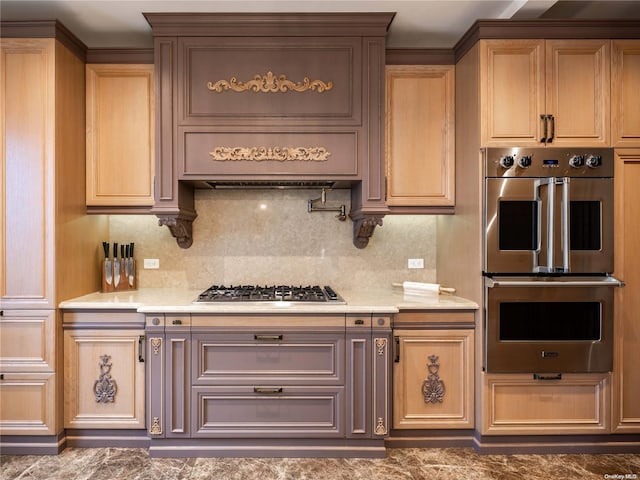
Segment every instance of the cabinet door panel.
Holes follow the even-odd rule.
[[[54,247],[53,223],[54,203],[48,200],[53,199],[54,157],[54,116],[54,40],[13,39],[9,42],[2,44],[0,94],[2,104],[0,125],[2,129],[0,187],[0,229],[0,270],[4,273],[0,282],[0,295],[4,308],[55,308],[53,283]]]
[[[611,83],[612,135],[613,146],[618,147],[626,146],[633,147],[640,147],[640,92],[638,88],[640,84],[640,40],[612,40],[612,79]]]
[[[546,113],[554,116],[554,136],[552,144],[558,146],[609,146],[610,92],[610,40],[546,40]]]
[[[405,331],[399,330],[394,332],[399,339],[399,361],[394,364],[394,428],[401,429],[448,428],[473,428],[473,330],[439,330]]]
[[[638,353],[640,349],[640,268],[640,257],[637,252],[638,240],[640,236],[640,196],[637,189],[640,184],[640,149],[616,149],[615,207],[616,253],[614,274],[625,281],[625,288],[616,289],[615,305],[614,303],[616,342],[614,349],[614,379],[613,430],[617,433],[640,433],[640,369],[638,369]]]
[[[276,37],[256,39],[233,37],[206,38],[190,37],[179,39],[179,90],[186,93],[178,99],[180,114],[179,123],[183,125],[203,124],[229,126],[248,122],[252,124],[312,123],[360,125],[361,121],[361,40],[356,38],[280,38]]]
[[[389,66],[387,70],[387,186],[387,204],[391,206],[452,206],[454,202],[454,151],[455,147],[454,90],[454,66]]]
[[[55,336],[55,311],[51,310],[6,310],[0,319],[0,371],[5,372],[53,372],[55,368],[54,344]]]
[[[0,381],[0,435],[52,435],[56,433],[55,428],[55,374],[6,373]]]
[[[481,142],[487,146],[538,146],[543,133],[541,125],[540,115],[544,113],[545,90],[544,40],[485,40],[480,43],[481,83]]]
[[[154,122],[153,65],[86,65],[87,94],[87,206],[149,206],[153,204],[153,128]]]
[[[144,363],[138,360],[139,337],[144,335],[144,330],[113,331],[69,330],[64,333],[65,353],[65,407],[64,422],[66,428],[144,428]]]

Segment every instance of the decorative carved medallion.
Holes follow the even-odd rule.
[[[238,81],[235,76],[228,80],[220,80],[214,83],[208,81],[207,89],[220,93],[231,89],[236,92],[248,91],[269,93],[276,92],[281,92],[283,93],[288,91],[303,92],[310,90],[320,93],[333,89],[333,83],[330,81],[326,83],[320,80],[311,80],[305,76],[302,82],[294,82],[290,80],[284,75],[275,76],[270,70],[266,75],[256,74],[253,79],[246,82]]]
[[[384,419],[382,417],[378,417],[377,422],[375,429],[375,434],[378,435],[386,435],[387,433],[387,429],[384,423]]]
[[[148,432],[152,435],[160,435],[162,434],[162,430],[160,424],[159,417],[153,417],[152,425],[151,426]]]
[[[99,357],[102,359],[99,365],[100,370],[100,374],[94,385],[94,390],[95,398],[97,403],[113,403],[115,400],[115,396],[117,392],[117,384],[111,377],[110,372],[112,365],[109,361],[111,356],[106,354]]]
[[[375,343],[377,350],[377,354],[380,356],[384,355],[385,350],[387,345],[387,338],[377,338],[375,339]]]
[[[220,161],[309,161],[322,162],[327,161],[331,153],[324,147],[215,147],[212,152],[208,152],[214,161]]]
[[[430,362],[427,366],[429,374],[422,384],[422,392],[425,403],[442,403],[445,395],[445,385],[438,375],[439,366],[438,359],[439,357],[435,355],[431,355],[428,357]]]
[[[150,343],[152,347],[154,356],[159,354],[159,353],[162,342],[162,338],[159,338],[155,337],[150,339]]]

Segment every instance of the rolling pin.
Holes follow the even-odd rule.
[[[402,283],[393,283],[392,286],[397,287],[402,287],[405,293],[422,294],[430,293],[443,294],[452,294],[456,292],[455,288],[443,287],[440,284],[413,282],[406,281]]]

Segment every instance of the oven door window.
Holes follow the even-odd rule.
[[[602,334],[601,324],[602,310],[600,302],[500,302],[499,341],[600,341]]]
[[[602,247],[602,235],[601,230],[602,226],[601,201],[570,201],[570,246],[571,250],[583,250],[599,251]]]
[[[535,251],[537,248],[539,235],[538,230],[538,201],[523,201],[501,200],[499,203],[499,249],[503,251]]]

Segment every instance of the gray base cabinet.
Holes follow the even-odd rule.
[[[303,441],[305,449],[314,448],[315,442],[328,452],[351,448],[344,441],[363,439],[368,442],[364,449],[373,452],[384,452],[384,441],[389,429],[390,413],[391,317],[351,316],[342,315],[312,316],[246,316],[242,317],[147,315],[146,328],[148,411],[147,423],[152,456],[155,448],[164,453],[184,447],[186,439],[194,448],[217,449],[217,439],[247,440],[253,444],[263,441],[265,447],[277,442],[277,447],[296,452],[295,440]],[[283,447],[285,440],[293,443]]]

